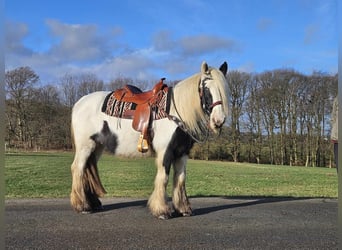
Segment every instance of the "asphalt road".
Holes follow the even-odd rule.
[[[190,199],[195,215],[190,217],[178,217],[163,221],[152,217],[146,206],[147,200],[143,199],[115,198],[103,198],[104,211],[85,215],[75,213],[70,207],[68,199],[33,199],[5,200],[5,216],[6,224],[5,243],[6,249],[155,249],[302,249],[338,249],[337,220],[338,203],[336,199],[251,198],[225,197],[194,197]]]

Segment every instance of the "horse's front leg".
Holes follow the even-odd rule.
[[[173,204],[176,213],[183,216],[191,216],[192,214],[192,210],[187,196],[185,184],[186,180],[186,168],[187,156],[183,156],[175,161],[174,166],[173,190],[173,198],[172,196]]]
[[[171,217],[171,211],[167,203],[167,197],[166,190],[168,182],[168,179],[169,175],[163,165],[163,158],[164,154],[158,154],[156,161],[157,168],[157,172],[154,183],[154,188],[153,192],[150,197],[148,203],[149,208],[152,214],[156,217],[160,219],[167,219]]]

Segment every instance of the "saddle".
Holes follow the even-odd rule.
[[[166,79],[162,78],[153,88],[152,90],[144,92],[138,88],[134,86],[130,85],[126,85],[121,89],[116,90],[113,94],[116,100],[127,103],[132,103],[136,105],[135,109],[128,110],[121,116],[124,118],[133,119],[132,124],[133,129],[141,133],[138,142],[138,151],[143,153],[147,152],[149,148],[148,143],[151,139],[151,135],[149,133],[152,121],[152,113],[158,106],[165,93],[168,89],[167,85],[162,82]]]

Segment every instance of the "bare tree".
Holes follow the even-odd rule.
[[[97,78],[96,75],[90,73],[86,74],[75,75],[67,74],[62,77],[60,81],[63,103],[70,108],[75,104],[77,100],[83,96],[96,91],[101,91],[105,89],[103,81]]]
[[[260,87],[259,83],[254,75],[251,82],[248,86],[248,95],[245,107],[246,121],[246,126],[248,133],[249,137],[247,143],[248,141],[248,161],[251,162],[255,161],[260,165],[262,153],[261,155],[263,140],[262,131],[263,127],[262,126],[261,105],[259,95]]]
[[[228,84],[230,93],[231,115],[232,138],[233,142],[232,149],[232,153],[234,162],[238,162],[240,153],[240,143],[241,139],[240,132],[240,118],[242,114],[242,108],[246,99],[247,87],[250,81],[250,75],[246,73],[242,73],[237,71],[231,71],[228,75],[227,80],[228,78]]]
[[[273,85],[273,72],[269,71],[261,74],[257,76],[257,80],[260,87],[258,94],[260,105],[260,111],[262,115],[262,119],[265,129],[267,133],[267,139],[269,151],[269,161],[271,164],[275,164],[276,141],[275,135],[276,121],[275,106],[277,101],[278,101],[277,97],[277,93]]]
[[[78,76],[78,97],[80,98],[83,96],[96,91],[100,91],[104,90],[104,85],[103,81],[98,79],[95,74],[83,74]]]
[[[10,132],[8,136],[12,139],[20,142],[24,147],[28,147],[28,144],[30,140],[29,125],[28,123],[31,121],[31,115],[32,115],[29,111],[29,101],[32,97],[33,88],[35,84],[39,81],[39,77],[31,68],[27,67],[20,67],[13,70],[7,71],[5,75],[5,79],[6,101],[7,107],[6,114],[8,123],[9,131]]]
[[[336,85],[338,81],[334,82],[334,77],[329,77],[324,74],[320,72],[315,72],[308,78],[309,92],[310,90],[308,97],[309,101],[306,109],[307,113],[306,125],[308,134],[307,140],[306,157],[306,166],[319,166],[326,165],[326,159],[324,156],[328,147],[324,145],[328,142],[325,138],[327,137],[327,132],[326,128],[328,125],[327,113],[331,111],[331,97],[329,97],[329,91],[331,85]]]
[[[132,78],[119,77],[117,78],[112,80],[106,85],[107,90],[112,91],[121,88],[127,84],[134,85],[134,82]]]
[[[78,85],[77,79],[75,76],[68,74],[67,74],[63,76],[60,81],[60,85],[62,96],[62,98],[63,102],[66,106],[71,108],[76,102],[78,99],[78,93],[77,89],[78,89],[77,83]]]
[[[34,101],[32,101],[30,106],[34,118],[30,125],[30,128],[32,136],[33,144],[36,149],[43,148],[48,149],[61,147],[66,138],[70,138],[70,121],[69,113],[61,104],[58,90],[56,86],[52,85],[47,85],[40,88],[37,88],[34,92]],[[64,117],[68,116],[68,121],[64,121]]]

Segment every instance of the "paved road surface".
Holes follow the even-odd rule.
[[[85,215],[74,213],[70,207],[68,199],[33,199],[5,200],[6,233],[5,238],[6,249],[155,249],[321,249],[337,249],[337,200],[333,199],[257,198],[192,197],[191,201],[195,216],[174,218],[164,221],[156,219],[149,214],[145,199],[111,198],[103,198],[104,211],[97,213]]]

